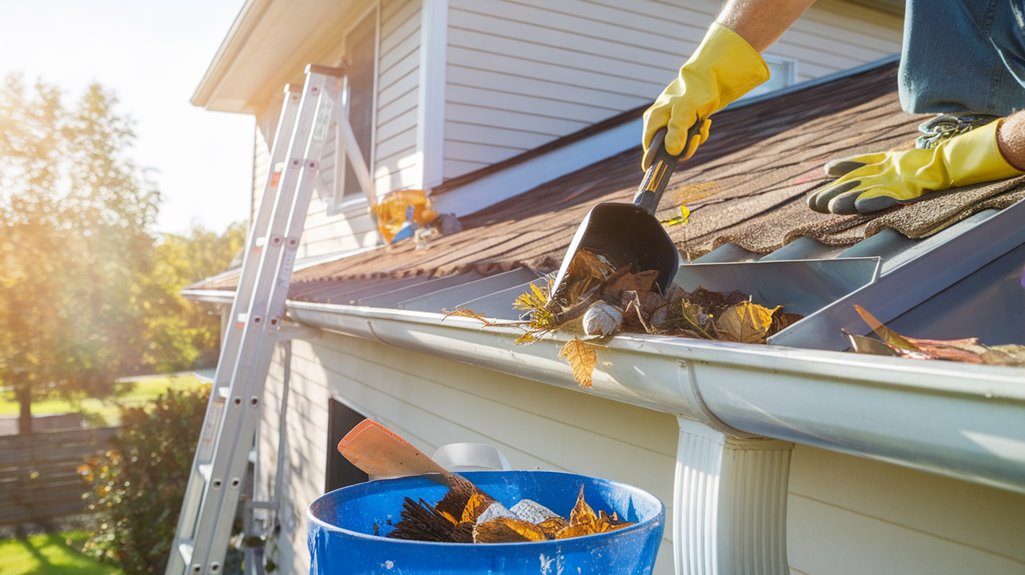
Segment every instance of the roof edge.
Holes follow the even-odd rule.
[[[221,43],[190,99],[190,103],[196,106],[207,108],[225,73],[233,64],[235,59],[250,37],[254,29],[259,22],[270,5],[271,0],[246,0]]]

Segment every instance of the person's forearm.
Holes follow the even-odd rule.
[[[778,39],[803,12],[815,2],[815,0],[729,0],[717,18],[717,22],[731,29],[743,38],[760,53]]]
[[[1008,162],[1017,169],[1025,171],[1025,111],[1019,111],[1007,117],[1000,126],[997,135],[997,140],[1000,152]]]

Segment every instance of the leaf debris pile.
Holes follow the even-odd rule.
[[[890,355],[913,359],[938,359],[980,364],[1015,366],[1025,366],[1025,346],[1014,344],[989,346],[979,343],[978,338],[970,338],[947,340],[920,339],[902,335],[887,327],[869,312],[860,306],[855,305],[855,310],[879,338],[879,340],[851,334],[846,334],[855,352],[882,355]]]
[[[616,513],[597,512],[586,502],[582,485],[576,502],[567,519],[533,500],[525,499],[508,509],[469,483],[461,484],[454,483],[443,499],[433,506],[422,499],[416,501],[405,497],[400,520],[386,537],[410,540],[461,543],[511,543],[555,540],[614,531],[634,524],[619,519]]]
[[[768,337],[800,319],[801,315],[784,312],[782,306],[770,308],[752,302],[750,296],[738,291],[723,294],[701,288],[688,292],[674,284],[666,294],[661,293],[657,284],[658,270],[638,270],[632,264],[617,268],[601,255],[582,249],[575,253],[557,292],[550,297],[552,283],[550,279],[543,285],[531,284],[529,290],[517,297],[512,306],[524,314],[520,322],[494,322],[471,310],[459,309],[449,312],[450,316],[470,317],[482,322],[485,326],[516,325],[525,331],[514,343],[531,343],[556,330],[575,335],[560,351],[560,357],[569,363],[578,384],[589,388],[597,361],[597,346],[587,341],[612,336],[620,332],[629,332],[668,335],[749,343],[765,343]]]

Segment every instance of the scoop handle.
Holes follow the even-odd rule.
[[[400,477],[413,475],[430,474],[444,484],[452,474],[429,457],[404,439],[376,421],[366,419],[358,424],[340,440],[337,446],[338,451],[355,466],[374,478]]]
[[[650,214],[654,214],[671,176],[676,167],[679,155],[675,156],[668,153],[665,148],[664,141],[668,130],[664,128],[654,134],[651,145],[656,151],[655,156],[644,176],[633,199],[634,204],[644,209]],[[686,142],[690,142],[692,138],[700,133],[701,121],[699,120],[688,130]]]

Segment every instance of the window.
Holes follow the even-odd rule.
[[[763,55],[764,59],[770,71],[770,79],[755,89],[748,93],[745,97],[752,97],[775,91],[792,85],[796,83],[796,75],[797,61],[792,59],[769,55]]]
[[[329,411],[325,491],[327,492],[347,486],[367,481],[369,477],[338,453],[336,447],[341,438],[359,423],[364,420],[365,416],[336,400],[330,399]]]
[[[346,33],[344,40],[345,60],[348,66],[343,96],[343,106],[367,167],[372,167],[374,139],[377,47],[377,9],[375,8]],[[342,146],[340,133],[335,133],[336,148],[334,188],[335,204],[362,197],[364,192]]]

